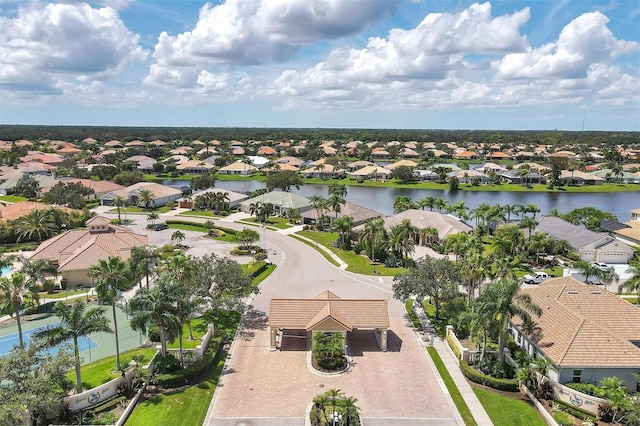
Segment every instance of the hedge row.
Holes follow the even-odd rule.
[[[254,278],[258,276],[267,269],[270,265],[271,264],[264,263],[263,261],[263,263],[260,267],[253,271],[251,271],[251,276]]]
[[[156,375],[154,380],[156,384],[165,388],[183,385],[191,379],[204,373],[217,362],[220,352],[218,349],[222,346],[220,338],[214,338],[211,343],[209,348],[201,358],[185,369],[169,373]]]
[[[448,335],[447,338],[447,342],[449,346],[460,361],[462,359],[461,354],[451,335]]]
[[[470,381],[484,385],[498,390],[510,392],[516,392],[519,390],[517,379],[504,379],[491,377],[480,372],[471,367],[464,361],[460,359],[460,368],[462,372]]]
[[[565,411],[575,417],[583,421],[588,420],[592,420],[596,417],[594,414],[588,411],[584,410],[560,400],[554,400],[554,402],[561,406],[563,411]]]
[[[596,385],[588,383],[574,383],[570,382],[563,385],[579,392],[589,395],[599,397],[604,397],[603,393]]]
[[[200,227],[206,230],[204,223],[184,220],[173,219],[169,219],[164,222],[170,224],[186,225],[191,226],[195,226]],[[214,229],[218,229],[223,231],[227,234],[236,235],[237,231],[233,229],[218,226],[214,226]]]

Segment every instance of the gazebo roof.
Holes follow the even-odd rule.
[[[387,305],[387,301],[383,299],[342,299],[330,291],[325,291],[314,298],[310,299],[294,298],[290,299],[280,298],[271,299],[268,326],[273,327],[292,329],[320,330],[324,324],[332,323],[330,329],[335,329],[337,324],[342,329],[350,331],[354,329],[385,329],[389,327],[389,319]]]

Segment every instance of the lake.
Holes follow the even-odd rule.
[[[561,213],[565,213],[577,208],[588,207],[593,207],[600,210],[610,212],[623,222],[629,221],[631,217],[630,210],[640,208],[640,192],[594,193],[502,192],[476,191],[458,191],[418,189],[380,188],[348,186],[346,200],[351,202],[388,215],[393,214],[393,204],[397,196],[407,196],[415,201],[428,196],[443,198],[451,204],[463,201],[469,209],[474,209],[483,203],[492,204],[536,204],[543,215],[548,213],[555,208]],[[216,187],[236,192],[250,192],[265,187],[264,182],[252,181],[216,181]],[[328,194],[328,185],[305,184],[298,190],[294,188],[291,192],[307,197],[314,195],[319,195],[326,198]],[[169,185],[190,185],[189,181],[179,180],[167,180],[162,183]]]

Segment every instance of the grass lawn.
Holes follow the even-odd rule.
[[[284,218],[278,217],[271,217],[263,224],[267,227],[272,227],[280,229],[287,229],[293,226],[287,221],[289,220]],[[253,218],[247,218],[238,222],[246,223],[250,223],[256,225],[261,225],[261,223],[257,222],[257,219],[252,217]]]
[[[437,369],[449,392],[451,397],[455,404],[466,426],[478,425],[477,424],[471,412],[458,389],[441,359],[435,348],[431,347],[426,347]]]
[[[184,224],[168,223],[169,228],[172,229],[186,230],[191,231],[202,232],[206,233],[209,231],[203,226],[199,226],[195,224],[193,225]]]
[[[338,267],[339,263],[332,258],[328,253],[323,250],[318,249],[314,243],[295,235],[296,234],[293,234],[289,236],[317,250],[327,261],[333,265]]]
[[[510,398],[485,389],[473,388],[475,393],[491,419],[495,426],[545,426],[546,423],[536,409],[524,401]]]
[[[5,201],[10,203],[14,203],[23,201],[27,201],[28,199],[24,197],[12,195],[0,195],[0,201]]]
[[[163,424],[174,426],[183,426],[201,425],[204,420],[220,376],[225,361],[223,357],[199,384],[167,394],[158,395],[139,404],[126,422],[127,426],[143,426]]]
[[[186,323],[183,326],[183,333],[182,337],[183,349],[195,349],[197,345],[199,345],[201,341],[201,337],[205,334],[207,325],[200,319],[195,319],[191,321],[192,326],[192,330],[194,339],[192,340],[189,339],[189,329]],[[178,349],[179,345],[177,339],[173,341],[168,343],[167,348],[173,348]]]
[[[374,275],[374,266],[376,275],[389,276],[394,276],[407,270],[403,268],[388,268],[381,264],[374,265],[366,256],[359,255],[351,251],[346,251],[335,248],[332,244],[338,239],[338,233],[332,232],[300,231],[295,234],[303,236],[323,245],[339,257],[342,261],[348,265],[347,271],[361,274]],[[323,252],[319,250],[327,258],[331,258]]]
[[[71,296],[79,294],[85,294],[88,289],[81,289],[77,290],[59,291],[55,293],[39,292],[40,299],[62,299]]]
[[[187,211],[179,213],[179,215],[191,216],[198,217],[216,218],[220,217],[216,215],[211,211]]]
[[[81,368],[82,385],[85,390],[93,388],[105,383],[121,375],[119,371],[114,372],[116,355],[114,355],[83,366]],[[156,348],[139,348],[133,350],[121,353],[120,358],[121,363],[128,364],[135,355],[142,355],[144,358],[141,364],[146,365],[151,359],[156,352]],[[66,375],[68,379],[75,383],[75,369],[71,369]]]

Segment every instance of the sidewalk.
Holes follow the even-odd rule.
[[[479,426],[487,426],[494,425],[476,395],[459,368],[459,361],[441,338],[435,338],[433,345],[444,364],[451,377],[458,388],[473,416]],[[432,330],[431,324],[423,311],[421,306],[414,304],[415,308],[415,312],[419,319],[425,330]]]

